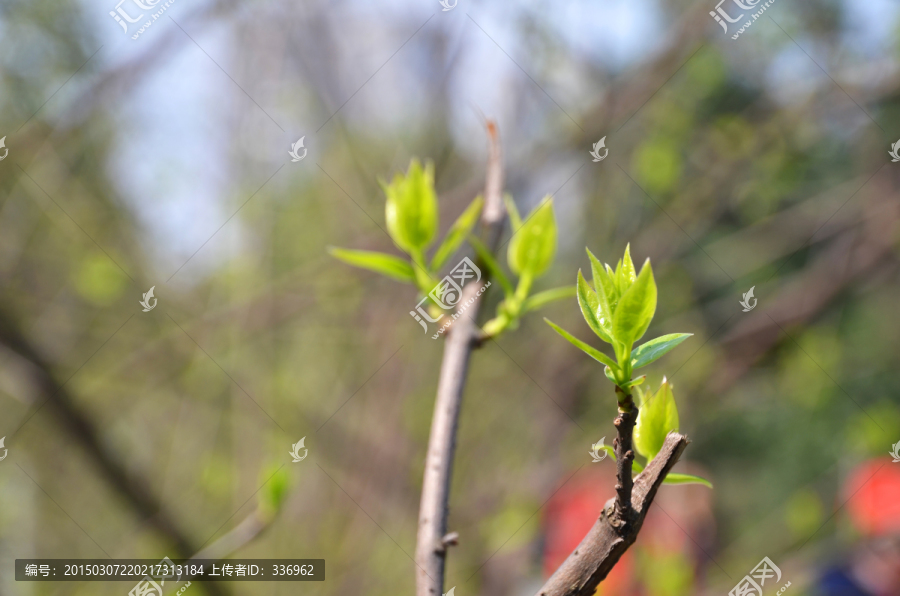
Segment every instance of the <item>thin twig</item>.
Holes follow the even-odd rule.
[[[660,451],[643,472],[634,478],[633,490],[631,494],[631,505],[633,516],[629,525],[617,526],[614,522],[615,510],[614,499],[610,499],[597,521],[578,546],[554,573],[540,590],[536,596],[592,596],[597,586],[607,575],[627,549],[635,542],[649,508],[659,487],[690,441],[686,436],[673,432],[668,435]]]
[[[271,521],[265,520],[258,511],[254,511],[236,526],[210,545],[194,555],[191,560],[220,560],[228,557],[248,544],[271,525]]]
[[[471,353],[476,344],[478,329],[476,321],[481,301],[476,299],[466,308],[467,303],[475,298],[480,287],[471,283],[464,287],[457,311],[457,317],[446,340],[427,452],[419,514],[416,555],[417,571],[417,596],[440,596],[443,592],[445,560],[448,543],[444,538],[447,534],[448,499],[460,407]],[[500,144],[495,123],[488,121],[489,153],[486,176],[485,201],[482,217],[484,241],[492,253],[496,251],[505,215],[502,199],[503,174],[502,170]]]

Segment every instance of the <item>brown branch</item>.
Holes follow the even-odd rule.
[[[76,404],[76,400],[54,376],[51,367],[5,314],[0,313],[0,341],[36,368],[36,381],[46,398],[45,403],[60,423],[81,445],[94,462],[109,483],[143,519],[147,521],[171,542],[176,551],[176,558],[189,559],[197,550],[191,540],[182,532],[173,519],[152,497],[151,485],[143,477],[131,472],[117,454],[103,445],[99,432],[91,420]],[[230,592],[215,582],[203,582],[206,591],[213,596],[222,596]]]
[[[644,471],[635,478],[630,504],[633,511],[632,522],[624,526],[616,526],[614,522],[615,506],[611,498],[592,528],[574,551],[553,574],[537,594],[537,596],[591,596],[602,581],[624,553],[635,541],[651,504],[659,487],[690,441],[686,436],[673,432],[668,435],[658,455],[652,460]]]
[[[622,528],[631,522],[633,515],[631,503],[633,485],[632,470],[632,464],[634,460],[633,433],[638,413],[638,409],[634,404],[631,394],[626,395],[622,389],[617,386],[616,393],[619,404],[617,417],[614,422],[617,432],[617,437],[614,442],[617,464],[617,480],[614,513],[610,521],[617,527]]]
[[[475,298],[480,287],[471,283],[464,287],[457,311],[457,318],[449,330],[442,362],[425,466],[418,524],[416,556],[417,572],[417,596],[440,596],[443,592],[445,560],[448,541],[444,540],[447,533],[448,499],[460,407],[470,355],[477,341],[478,328],[475,322],[482,300],[475,300],[466,308],[467,303]],[[483,235],[490,251],[495,252],[498,244],[505,214],[502,198],[503,179],[500,146],[496,125],[488,120],[487,127],[490,144],[486,178],[485,205],[482,214]]]

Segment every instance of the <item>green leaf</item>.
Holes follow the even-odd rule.
[[[492,277],[496,279],[504,291],[506,297],[512,296],[514,292],[513,286],[503,272],[499,264],[484,244],[479,239],[470,234],[468,240],[475,250],[479,258],[485,265]]]
[[[529,297],[523,302],[522,313],[528,312],[542,307],[551,302],[576,296],[577,290],[576,286],[565,286],[539,292]]]
[[[612,344],[612,340],[607,330],[603,328],[599,319],[596,314],[599,310],[598,295],[588,285],[583,276],[580,269],[577,275],[577,296],[579,305],[584,318],[592,330],[604,341]]]
[[[632,369],[637,369],[647,365],[653,362],[694,334],[684,333],[675,333],[661,336],[644,343],[633,350],[631,354],[632,364]]]
[[[344,249],[336,247],[329,247],[328,252],[334,257],[348,264],[373,271],[400,281],[415,284],[416,280],[415,271],[409,262],[399,257],[379,252]]]
[[[609,366],[605,367],[604,372],[605,376],[614,384],[618,385],[618,380],[615,378],[613,370],[612,370]]]
[[[556,246],[557,227],[552,205],[552,198],[548,197],[537,206],[523,223],[520,229],[513,235],[508,248],[508,263],[511,270],[520,277],[527,272],[534,280],[545,272],[552,262],[555,254]]]
[[[276,466],[273,464],[266,467],[260,474],[260,481],[264,483],[262,488],[259,492],[258,509],[263,518],[267,520],[272,520],[281,508],[288,495],[290,487],[290,480],[287,471],[281,466]]]
[[[623,291],[629,287],[635,282],[637,275],[630,253],[630,243],[627,243],[622,263],[622,270],[623,282],[625,285]]]
[[[641,403],[634,432],[634,444],[640,454],[650,460],[659,452],[669,432],[678,430],[679,420],[671,384],[664,379],[655,395],[651,392],[641,393]]]
[[[663,484],[670,484],[674,485],[681,484],[700,484],[712,489],[713,487],[711,482],[701,477],[687,474],[673,473],[669,472],[663,482]]]
[[[621,296],[613,317],[612,333],[613,337],[629,349],[633,343],[642,337],[646,331],[655,313],[657,300],[657,290],[650,263],[648,258],[635,281],[627,291]]]
[[[592,281],[597,293],[598,301],[597,317],[602,327],[609,333],[612,325],[612,314],[618,299],[618,293],[614,281],[610,278],[600,262],[590,251],[586,249],[591,263],[592,275]]]
[[[621,389],[627,389],[631,387],[635,387],[641,385],[645,380],[647,376],[643,375],[642,376],[631,380],[621,385]]]
[[[435,253],[431,265],[431,270],[436,271],[442,267],[448,258],[454,254],[476,223],[481,212],[483,204],[483,199],[479,194],[454,223],[448,231],[443,241]]]
[[[510,219],[511,229],[514,235],[522,227],[522,221],[519,212],[510,194],[504,194],[503,199]]]
[[[438,209],[437,198],[434,188],[434,177],[433,164],[427,163],[424,170],[418,160],[413,159],[405,177],[397,173],[390,184],[381,183],[387,199],[386,208],[386,220],[389,233],[398,247],[409,253],[422,249],[431,243],[436,233],[438,225]]]
[[[576,338],[546,318],[544,318],[545,322],[549,325],[559,334],[575,346],[596,360],[614,369],[618,368],[615,362],[609,357],[598,350]]]

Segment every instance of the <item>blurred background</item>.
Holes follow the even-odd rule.
[[[888,453],[900,438],[898,276],[899,174],[888,153],[900,133],[900,5],[890,0],[777,0],[736,39],[710,16],[715,0],[582,0],[560,3],[463,1],[448,11],[435,0],[227,1],[6,0],[0,7],[0,129],[8,154],[0,164],[0,429],[8,454],[0,464],[0,595],[126,594],[127,583],[16,583],[11,569],[15,558],[182,558],[211,547],[240,557],[325,558],[328,579],[321,583],[193,584],[190,594],[411,594],[421,479],[442,348],[408,316],[418,300],[414,288],[339,263],[325,253],[328,245],[399,253],[384,231],[384,197],[378,185],[417,158],[434,161],[443,232],[485,185],[485,115],[498,121],[508,189],[523,213],[552,193],[560,232],[556,262],[535,290],[574,283],[577,269],[590,267],[583,248],[614,264],[629,241],[636,262],[651,257],[661,299],[648,336],[687,331],[695,336],[647,369],[649,386],[673,381],[683,431],[693,439],[676,470],[709,477],[715,486],[664,486],[638,541],[599,590],[603,596],[726,595],[766,556],[782,574],[763,585],[766,596],[790,582],[789,595],[900,595],[900,468]],[[541,319],[545,315],[583,339],[591,337],[573,299],[552,304],[474,354],[462,409],[448,525],[460,535],[448,558],[447,584],[457,595],[531,595],[581,538],[613,491],[613,462],[590,463],[590,444],[614,436],[615,399],[601,367],[557,336]],[[596,164],[587,152],[603,136],[610,155]],[[303,437],[309,457],[295,464],[288,451]],[[746,313],[738,302],[752,286],[759,306]],[[146,313],[139,303],[152,286],[159,305]],[[294,163],[287,152],[302,137],[306,158]],[[494,287],[483,296],[485,317],[499,299]],[[719,6],[733,18],[744,11],[728,0]]]

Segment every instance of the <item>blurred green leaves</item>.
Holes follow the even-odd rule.
[[[73,276],[73,285],[80,296],[93,304],[99,306],[106,306],[112,304],[123,292],[128,281],[124,273],[108,256],[98,253],[91,253],[82,260]]]
[[[535,209],[521,226],[514,234],[509,244],[507,260],[511,271],[521,277],[528,277],[534,279],[542,275],[548,268],[552,262],[555,255],[557,235],[557,227],[552,206],[552,198],[546,197]]]
[[[652,194],[660,194],[672,191],[680,179],[682,168],[682,152],[680,147],[670,139],[663,137],[657,137],[646,141],[638,147],[633,158],[634,170],[638,181],[645,191]]]
[[[337,248],[330,248],[331,255],[349,264],[376,272],[396,280],[407,283],[415,283],[416,279],[413,267],[408,261],[392,255],[371,251],[362,251]]]
[[[409,254],[415,254],[429,245],[435,236],[438,225],[438,207],[437,198],[434,188],[434,171],[432,162],[427,163],[424,170],[418,160],[413,159],[406,175],[396,174],[390,184],[379,181],[387,199],[386,204],[386,220],[389,234],[400,249]]]
[[[523,221],[511,197],[504,196],[513,232],[507,253],[509,270],[518,277],[517,286],[513,285],[491,252],[471,233],[480,216],[484,202],[481,196],[476,197],[451,226],[428,264],[424,253],[434,241],[438,226],[438,201],[434,186],[434,167],[429,161],[423,168],[418,160],[412,159],[406,175],[396,174],[390,184],[379,181],[386,197],[385,215],[389,234],[396,246],[408,255],[408,259],[385,253],[329,247],[328,251],[334,257],[348,264],[375,272],[398,281],[415,285],[423,296],[430,296],[432,316],[439,318],[442,312],[429,294],[438,284],[439,271],[467,239],[476,251],[480,261],[503,289],[506,298],[498,305],[497,316],[485,324],[483,332],[488,337],[493,337],[507,329],[516,328],[521,315],[575,294],[575,288],[569,287],[550,289],[530,295],[533,282],[545,273],[552,263],[556,252],[557,228],[551,197],[546,197]]]
[[[461,245],[477,221],[482,209],[483,199],[477,196],[453,224],[435,253],[430,265],[426,263],[425,252],[435,239],[439,222],[437,195],[434,188],[434,166],[429,162],[423,167],[418,160],[412,159],[406,175],[396,174],[390,184],[379,181],[386,198],[385,215],[389,235],[397,246],[408,255],[408,259],[378,252],[329,247],[329,254],[348,264],[373,271],[395,280],[415,285],[424,296],[436,285],[437,272]]]
[[[493,337],[505,330],[516,328],[521,315],[541,307],[553,301],[574,296],[577,288],[571,286],[552,289],[529,296],[533,282],[545,273],[555,259],[557,239],[557,228],[552,199],[548,194],[523,221],[511,196],[504,197],[513,232],[507,251],[507,263],[511,272],[519,277],[515,288],[494,258],[483,244],[475,238],[470,238],[470,242],[476,250],[479,257],[504,290],[505,298],[498,306],[496,316],[485,324],[483,330],[487,337]]]
[[[258,511],[263,521],[268,522],[272,520],[280,510],[289,493],[290,485],[290,477],[284,465],[271,464],[260,473],[260,482],[262,486],[259,492]]]

